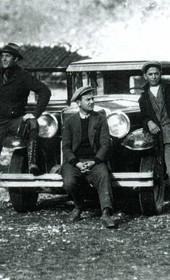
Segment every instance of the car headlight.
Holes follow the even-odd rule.
[[[56,117],[52,114],[47,112],[45,112],[38,118],[39,130],[39,136],[42,138],[52,138],[56,133],[58,129],[58,121]]]
[[[128,116],[125,113],[121,112],[116,112],[108,116],[107,120],[109,128],[110,135],[114,137],[121,138],[125,136],[129,132],[130,128],[130,120]]]

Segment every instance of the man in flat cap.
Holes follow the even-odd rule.
[[[159,136],[158,139],[160,139],[160,150],[163,150],[163,157],[165,161],[166,167],[166,171],[169,178],[167,182],[168,186],[170,183],[170,85],[162,81],[161,76],[161,64],[156,61],[148,61],[143,65],[142,69],[144,77],[147,82],[144,87],[144,91],[141,96],[139,100],[139,104],[140,106],[144,129],[148,131],[155,136]]]
[[[24,70],[17,64],[19,60],[23,59],[23,57],[19,50],[19,46],[13,43],[10,43],[0,50],[1,60],[2,64],[2,68],[0,72],[0,153],[3,145],[3,140],[9,135],[17,135],[17,132],[21,125],[27,123],[29,139],[28,138],[29,172],[35,175],[39,174],[38,173],[38,169],[36,161],[36,150],[38,131],[38,124],[37,120],[45,109],[50,99],[51,93],[47,86],[33,76],[29,73]],[[32,91],[36,93],[38,97],[37,104],[33,113],[26,113],[25,108],[30,91]]]
[[[72,197],[74,201],[75,207],[72,212],[69,220],[73,222],[79,220],[83,207],[83,185],[80,183],[83,177],[97,189],[97,190],[102,211],[102,224],[108,228],[111,228],[116,226],[111,216],[112,212],[112,189],[108,170],[106,164],[110,146],[110,140],[109,131],[105,115],[101,113],[93,111],[94,107],[93,93],[93,89],[91,86],[81,87],[73,94],[72,101],[76,101],[79,107],[79,111],[71,116],[65,121],[62,140],[63,158],[63,164],[61,169],[61,173],[63,177],[63,187]]]

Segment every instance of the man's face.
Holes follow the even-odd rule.
[[[82,96],[80,100],[79,99],[78,104],[81,110],[82,111],[86,113],[91,113],[89,112],[93,111],[94,107],[94,100],[93,93],[89,93],[87,94]]]
[[[17,60],[19,59],[12,55],[13,54],[3,52],[1,56],[1,58],[2,64],[4,68],[8,68],[13,66],[15,65]]]
[[[144,78],[149,82],[150,86],[156,86],[160,83],[161,77],[161,71],[156,67],[150,67],[144,75]]]

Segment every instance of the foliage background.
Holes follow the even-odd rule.
[[[116,59],[134,58],[135,59],[152,58],[169,59],[169,33],[170,15],[169,0],[149,0],[145,1],[141,0],[136,1],[132,0],[64,0],[60,1],[52,0],[2,0],[0,4],[0,40],[1,44],[13,41],[20,44],[45,45],[51,46],[60,44],[70,46],[74,50],[78,49],[83,55],[96,56],[101,55],[106,57],[111,56]]]

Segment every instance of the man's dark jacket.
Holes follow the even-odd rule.
[[[90,144],[94,151],[96,155],[95,157],[99,162],[103,162],[107,160],[108,155],[110,146],[110,138],[109,131],[107,123],[106,118],[102,113],[100,113],[93,111],[90,115],[89,120],[88,133]],[[64,163],[67,162],[69,163],[75,159],[76,159],[75,154],[74,154],[81,142],[81,122],[79,113],[75,113],[66,120],[65,125],[63,132],[62,142],[63,156],[64,160],[63,158]]]
[[[148,91],[149,89],[149,84],[147,83],[144,87],[144,92],[142,92],[142,94],[139,100],[140,110],[141,108],[141,114],[143,122],[143,126],[146,131],[148,131],[148,126],[147,124],[149,120],[151,120],[157,124],[160,128],[161,129],[160,123],[156,115],[151,102]],[[162,82],[162,92],[166,108],[169,117],[170,119],[170,84]]]
[[[25,114],[25,107],[27,103],[27,99],[30,92],[31,91],[35,92],[38,96],[37,104],[34,112],[33,113],[37,119],[42,113],[47,105],[51,95],[51,93],[47,86],[33,76],[28,72],[24,70],[17,65],[16,65],[11,72],[8,80],[6,84],[3,84],[3,79],[2,77],[3,73],[3,69],[1,70],[0,77],[0,116],[7,118],[15,118],[21,116]]]

